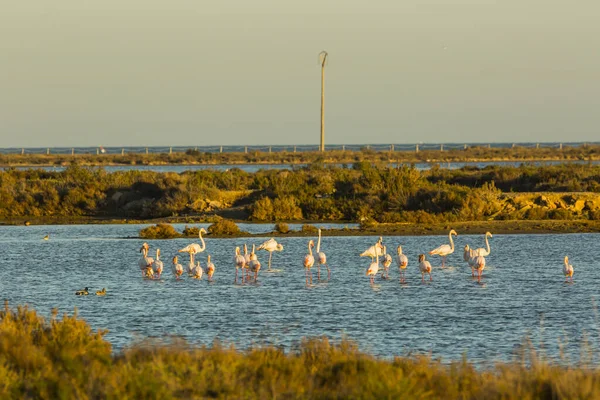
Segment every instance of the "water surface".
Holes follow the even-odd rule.
[[[243,348],[254,343],[272,343],[289,347],[303,337],[325,335],[337,339],[345,335],[357,341],[363,350],[385,357],[410,353],[429,353],[446,361],[460,359],[463,354],[476,363],[510,359],[527,335],[551,357],[557,358],[559,340],[565,342],[566,354],[574,360],[578,357],[584,337],[588,337],[593,348],[598,350],[598,327],[593,305],[600,280],[598,234],[495,235],[491,240],[492,252],[481,285],[473,280],[459,249],[447,259],[451,267],[441,270],[439,259],[432,258],[434,281],[422,283],[416,261],[418,255],[449,241],[445,236],[385,237],[384,241],[390,250],[401,244],[409,258],[408,283],[402,286],[398,281],[398,269],[392,266],[390,281],[378,279],[373,287],[364,275],[370,261],[357,255],[376,241],[377,237],[325,237],[321,246],[328,256],[332,273],[332,280],[319,282],[310,287],[305,287],[302,260],[307,251],[307,238],[280,238],[285,251],[273,255],[275,273],[261,272],[258,285],[233,285],[235,271],[232,262],[235,246],[263,242],[262,238],[206,239],[207,251],[199,256],[203,265],[209,253],[217,267],[214,282],[186,279],[178,282],[170,275],[170,258],[191,239],[150,240],[151,252],[159,246],[166,266],[162,281],[142,281],[137,264],[141,240],[122,238],[137,235],[141,225],[75,225],[71,226],[0,226],[0,250],[3,256],[0,268],[0,294],[13,305],[28,304],[47,316],[53,306],[65,313],[75,309],[95,328],[106,328],[111,331],[106,337],[117,350],[139,338],[179,335],[194,343],[210,344],[215,337]],[[562,274],[562,258],[568,254],[575,267],[575,284],[565,284]],[[86,286],[94,290],[107,287],[107,297],[76,297],[73,292]],[[456,241],[457,249],[467,244],[483,247],[483,236],[460,235]],[[273,225],[265,224],[241,229],[267,232]],[[260,253],[260,259],[265,270],[268,253]],[[49,232],[50,241],[41,240]]]

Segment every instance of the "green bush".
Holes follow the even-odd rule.
[[[210,234],[219,235],[234,236],[242,234],[241,230],[239,228],[236,223],[230,220],[224,219],[220,219],[209,226],[208,231]]]
[[[161,223],[156,225],[147,227],[142,229],[139,234],[141,238],[148,239],[162,239],[177,238],[182,236],[178,233],[172,225],[168,224]]]
[[[275,231],[282,234],[286,234],[290,232],[290,229],[288,224],[282,222],[280,223],[275,224]]]
[[[263,197],[257,201],[252,205],[251,210],[251,219],[257,221],[271,221],[273,217],[273,204],[270,198],[266,197]]]
[[[318,233],[318,228],[312,225],[308,224],[303,224],[301,228],[301,232],[306,233],[315,234],[313,233]]]

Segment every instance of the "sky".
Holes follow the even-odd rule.
[[[324,49],[330,54],[326,70],[326,144],[386,143],[541,142],[598,141],[600,120],[600,2],[588,0],[574,2],[550,0],[368,0],[168,0],[6,0],[0,14],[0,147],[95,146],[165,146],[318,144],[320,132],[320,68],[317,55]]]

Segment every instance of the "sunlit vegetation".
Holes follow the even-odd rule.
[[[366,225],[377,223],[428,223],[493,220],[596,220],[600,219],[600,166],[582,165],[541,166],[523,165],[519,167],[490,166],[482,169],[468,167],[458,170],[435,168],[423,172],[409,166],[394,168],[374,165],[369,162],[358,162],[349,167],[329,167],[319,163],[295,170],[261,170],[252,174],[235,168],[228,171],[205,170],[181,173],[162,173],[147,171],[107,172],[103,169],[72,166],[61,172],[7,170],[0,172],[0,219],[45,217],[58,219],[75,217],[151,219],[155,218],[224,216],[240,220],[265,221],[356,221]]]
[[[415,148],[378,151],[366,148],[356,151],[329,150],[324,153],[316,152],[294,152],[291,145],[287,151],[280,152],[254,151],[234,153],[224,153],[202,152],[192,149],[182,153],[154,153],[150,154],[138,153],[112,154],[78,154],[74,155],[18,154],[0,155],[0,165],[47,165],[64,166],[76,163],[83,165],[153,165],[186,164],[306,164],[315,162],[334,163],[351,163],[364,161],[377,162],[457,162],[493,160],[498,161],[521,160],[552,160],[567,161],[597,159],[600,155],[600,145],[585,145],[573,147],[565,146],[561,148],[539,147],[489,148],[485,146],[468,146],[458,149],[449,149],[447,145],[442,152],[438,146],[434,149],[429,146],[422,146],[418,153]]]
[[[141,342],[116,353],[104,338],[106,331],[94,332],[88,324],[77,316],[60,316],[55,309],[50,319],[46,319],[27,307],[11,309],[6,305],[0,313],[0,398],[38,398],[42,399],[75,398],[85,399],[126,398],[132,399],[209,398],[261,399],[268,398],[302,399],[377,398],[408,399],[440,398],[465,399],[526,399],[549,398],[591,399],[600,397],[600,371],[584,363],[573,366],[560,366],[545,360],[527,345],[514,362],[498,364],[480,371],[465,359],[447,365],[426,356],[378,358],[363,352],[350,339],[335,343],[325,338],[305,339],[286,352],[279,347],[263,346],[242,350],[215,341],[211,346],[195,346],[174,338]]]
[[[140,231],[140,238],[149,239],[164,239],[177,238],[182,236],[182,234],[178,233],[173,226],[169,224],[162,223],[144,228]]]

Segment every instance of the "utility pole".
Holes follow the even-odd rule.
[[[325,97],[324,87],[325,83],[325,68],[328,54],[326,51],[322,51],[319,55],[319,61],[321,65],[321,119],[320,142],[320,149],[319,147],[320,152],[325,152],[325,117],[324,113],[325,111],[324,107]]]

